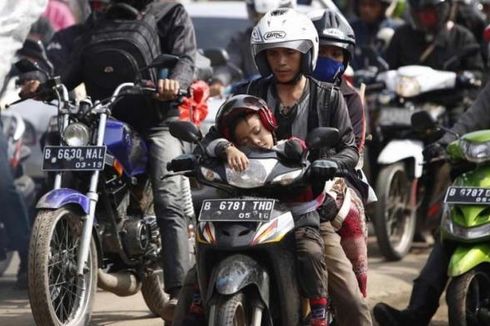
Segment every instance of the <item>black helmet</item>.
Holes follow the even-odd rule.
[[[112,0],[113,3],[122,3],[127,4],[139,10],[143,10],[146,6],[147,5],[153,1],[154,0]]]
[[[450,0],[409,0],[410,14],[414,27],[419,30],[427,32],[436,32],[440,30],[444,25],[449,18],[450,10],[451,5]],[[435,17],[428,16],[428,20],[424,22],[424,17],[420,13],[421,11],[431,9],[429,8],[433,8]],[[429,20],[437,20],[434,22],[429,22]],[[430,27],[428,23],[430,23]]]
[[[339,13],[329,9],[316,11],[309,14],[312,21],[318,33],[320,46],[323,45],[332,45],[344,49],[344,65],[347,66],[351,57],[353,56],[356,41],[354,32],[352,28],[345,18]]]

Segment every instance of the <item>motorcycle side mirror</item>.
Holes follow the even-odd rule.
[[[429,131],[437,129],[438,125],[436,120],[427,112],[427,111],[424,110],[413,113],[411,116],[411,125],[414,130],[418,132],[425,133]]]
[[[26,73],[30,72],[39,71],[45,73],[49,77],[49,73],[40,67],[40,66],[37,62],[30,60],[26,58],[23,58],[15,63],[15,67],[22,73]]]
[[[306,138],[306,144],[309,149],[319,149],[324,147],[331,148],[335,146],[338,142],[340,137],[338,129],[329,127],[320,127],[316,128],[309,133]]]
[[[210,59],[212,67],[219,66],[226,66],[229,60],[229,55],[227,51],[225,49],[221,48],[208,48],[210,49],[206,49],[202,50],[203,55]]]
[[[194,143],[198,143],[202,138],[202,134],[199,128],[194,124],[188,121],[174,121],[169,124],[169,130],[172,136],[176,137],[176,138],[187,142]]]

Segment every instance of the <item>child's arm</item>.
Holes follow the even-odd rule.
[[[234,146],[231,142],[224,138],[217,138],[209,143],[206,149],[207,154],[212,157],[220,158],[227,161],[228,165],[233,169],[240,172],[245,170],[248,166],[249,162],[245,154]]]

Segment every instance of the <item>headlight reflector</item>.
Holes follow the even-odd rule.
[[[73,123],[66,127],[63,133],[63,139],[65,143],[69,146],[85,146],[88,144],[90,135],[89,130],[87,126],[81,123]]]
[[[460,147],[466,159],[471,162],[477,163],[481,163],[490,160],[490,143],[487,142],[483,143],[475,143],[464,140],[460,140]]]

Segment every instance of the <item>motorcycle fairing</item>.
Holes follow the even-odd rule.
[[[479,243],[472,245],[466,245],[457,247],[450,260],[448,271],[448,277],[455,277],[463,274],[479,265],[483,263],[490,263],[490,243]]]
[[[41,197],[37,203],[36,208],[41,209],[57,209],[66,205],[70,204],[74,204],[78,206],[83,210],[85,214],[89,214],[90,200],[88,197],[77,191],[72,189],[66,188],[61,188],[57,189],[53,189]]]
[[[139,135],[123,122],[109,118],[107,121],[104,137],[104,143],[107,147],[108,152],[114,156],[123,166],[125,174],[131,176],[135,176],[144,173],[146,169],[148,159],[147,152],[147,146],[142,137]]]
[[[423,143],[421,141],[411,140],[400,140],[396,139],[389,142],[383,149],[380,153],[377,160],[378,164],[385,165],[390,164],[401,161],[407,159],[414,159],[414,169],[413,174],[409,173],[409,175],[413,175],[415,178],[419,178],[422,176],[423,166],[423,156],[422,152],[424,147]]]

